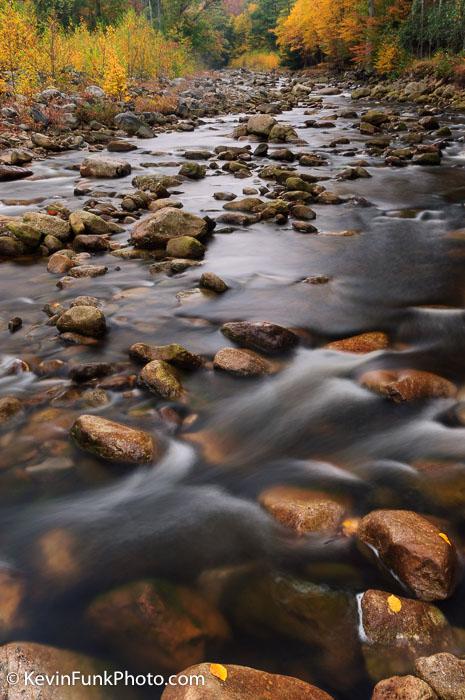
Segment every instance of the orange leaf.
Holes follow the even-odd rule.
[[[390,610],[394,613],[399,613],[402,607],[402,603],[400,599],[394,595],[390,595],[387,600],[388,606]]]
[[[210,671],[211,673],[222,681],[226,681],[228,674],[226,667],[220,664],[212,663],[214,664],[210,664]]]

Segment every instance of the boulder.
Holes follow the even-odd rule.
[[[347,505],[342,499],[326,493],[303,488],[288,486],[273,486],[260,494],[258,499],[260,503],[277,521],[301,535],[311,532],[336,532],[340,527],[347,513]]]
[[[167,255],[177,258],[196,259],[200,259],[204,256],[205,250],[205,246],[198,240],[190,236],[178,236],[180,237],[173,238],[168,241],[166,247],[166,251]]]
[[[61,241],[67,241],[70,236],[70,224],[59,217],[37,212],[29,212],[23,215],[23,222],[45,236],[50,234]]]
[[[425,371],[410,369],[393,370],[372,370],[365,373],[360,377],[360,383],[368,389],[398,403],[415,400],[431,398],[450,398],[455,396],[457,392],[455,385],[441,376]]]
[[[449,653],[438,653],[431,656],[418,658],[415,663],[416,672],[425,682],[429,684],[441,700],[465,700],[465,660],[459,658]]]
[[[277,122],[274,118],[269,115],[259,114],[261,115],[255,115],[249,118],[246,127],[247,133],[253,135],[267,139],[272,129]]]
[[[56,673],[72,675],[73,671],[77,671],[85,678],[94,674],[103,673],[108,666],[102,662],[80,653],[33,642],[11,642],[0,647],[0,696],[6,700],[107,700],[128,697],[115,688],[109,689],[98,685],[83,684],[78,681],[73,685],[60,685],[55,683],[47,684],[44,679],[43,683],[39,684],[39,678],[46,676],[52,678]],[[18,678],[16,683],[8,682],[8,678]],[[28,675],[30,680],[26,682]]]
[[[23,411],[23,405],[21,401],[15,397],[11,396],[5,396],[0,398],[0,426],[4,425]]]
[[[374,688],[371,700],[438,700],[438,696],[429,685],[417,677],[410,675],[404,676],[396,676],[380,681]]]
[[[32,175],[33,171],[29,169],[17,166],[12,165],[0,164],[0,182],[5,181],[12,181],[20,179],[23,179]]]
[[[380,126],[389,121],[390,121],[390,115],[385,112],[381,110],[371,109],[364,113],[361,118],[362,122],[365,122],[374,126]]]
[[[70,308],[61,315],[58,320],[56,326],[60,333],[77,333],[81,335],[96,338],[103,336],[107,329],[105,316],[100,310],[93,306],[79,305]]]
[[[439,651],[448,651],[455,648],[456,640],[454,632],[441,611],[431,604],[402,597],[378,590],[368,590],[360,596],[359,602],[360,620],[360,633],[367,670],[371,678],[377,681],[392,675],[411,673],[414,669],[414,661],[419,656]]]
[[[70,256],[64,254],[64,253],[57,252],[49,257],[47,267],[47,271],[53,274],[63,274],[67,273],[70,269],[74,267],[75,263]]]
[[[235,376],[246,377],[252,377],[261,376],[270,372],[270,366],[262,357],[253,351],[234,348],[223,348],[216,353],[213,362],[215,369],[222,370]]]
[[[69,221],[72,230],[75,235],[85,235],[89,234],[106,235],[122,232],[124,229],[116,223],[107,221],[100,216],[84,210],[76,210],[70,214]]]
[[[162,360],[153,360],[144,366],[140,374],[140,380],[149,390],[163,398],[173,400],[181,397],[184,391],[182,385],[172,367],[166,362]]]
[[[440,600],[450,597],[456,584],[458,564],[456,549],[447,535],[425,518],[412,511],[402,510],[376,510],[364,517],[361,521],[357,535],[360,541],[374,550],[385,567],[393,572],[397,578],[419,598],[428,601]]]
[[[95,415],[81,415],[75,422],[71,430],[71,436],[80,448],[99,457],[114,463],[137,464],[151,463],[160,456],[160,448],[150,434]]]
[[[92,178],[118,178],[128,176],[131,172],[131,166],[128,162],[120,160],[96,156],[87,158],[81,163],[80,170],[81,177]]]
[[[143,121],[132,112],[125,112],[117,114],[114,118],[114,122],[117,128],[127,133],[127,135],[132,136],[136,135],[140,128],[145,125]]]
[[[140,175],[133,178],[132,185],[139,190],[146,191],[163,196],[169,196],[166,194],[161,194],[168,188],[176,187],[181,185],[183,181],[179,176],[165,175]]]
[[[162,700],[279,700],[332,700],[328,694],[315,686],[293,677],[268,673],[264,671],[242,666],[203,663],[183,670],[182,676],[201,676],[204,680],[203,684],[198,686],[194,683],[186,687],[181,684],[166,688],[162,695]]]
[[[207,170],[205,165],[193,162],[191,162],[182,164],[178,174],[189,179],[198,180],[204,178]]]
[[[102,641],[130,666],[144,671],[156,669],[163,672],[175,673],[204,659],[211,644],[216,646],[228,638],[229,629],[222,615],[209,603],[196,592],[184,586],[180,586],[159,580],[145,580],[131,583],[105,593],[94,600],[87,611],[87,619],[95,637]]]
[[[7,228],[25,249],[29,251],[35,251],[39,246],[44,236],[42,232],[21,221],[9,221],[7,224]]]
[[[375,332],[368,332],[353,336],[341,340],[330,342],[324,346],[328,349],[344,352],[359,353],[361,354],[386,349],[389,343],[386,333],[374,331]]]
[[[133,229],[131,233],[131,240],[134,246],[142,248],[160,248],[165,247],[169,240],[179,237],[188,237],[197,239],[201,239],[208,233],[208,226],[205,220],[197,216],[173,207],[166,207],[156,212],[150,214],[139,222]]]
[[[178,344],[172,344],[160,346],[154,346],[142,343],[136,343],[131,346],[129,350],[130,357],[139,362],[149,363],[154,360],[161,360],[181,369],[190,370],[196,369],[202,365],[202,357],[190,352],[185,348]]]
[[[291,331],[281,326],[267,322],[258,322],[241,321],[225,323],[221,328],[221,332],[231,341],[248,349],[262,351],[266,353],[278,353],[289,349],[295,346],[298,342],[298,337]]]

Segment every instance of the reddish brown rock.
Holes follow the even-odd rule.
[[[151,462],[159,456],[161,451],[152,436],[143,431],[134,429],[125,425],[94,415],[82,415],[75,422],[71,430],[71,435],[80,448],[109,461],[120,463],[142,464]]]
[[[162,700],[328,700],[332,700],[331,696],[317,687],[293,677],[267,673],[267,672],[247,667],[228,664],[227,665],[203,663],[184,670],[183,675],[201,676],[204,680],[203,685],[175,686],[166,688],[162,695]]]
[[[447,398],[456,396],[457,389],[453,383],[438,375],[428,372],[410,369],[402,370],[375,370],[364,373],[360,378],[361,384],[370,390],[398,403],[407,401],[430,398]]]
[[[244,321],[240,322],[232,322],[224,324],[221,328],[221,332],[231,341],[249,349],[261,351],[267,353],[275,353],[284,351],[295,346],[298,341],[298,337],[291,331],[281,326],[267,322],[253,322]]]
[[[49,257],[47,267],[47,271],[53,274],[63,274],[75,266],[75,262],[73,262],[72,258],[62,253],[57,252]]]
[[[276,520],[300,534],[304,534],[310,532],[335,531],[339,528],[346,513],[346,507],[342,500],[325,493],[302,488],[287,486],[273,486],[260,494],[259,502]]]
[[[446,533],[441,532],[438,528],[425,518],[411,511],[395,510],[377,510],[362,518],[357,535],[360,541],[374,549],[384,565],[389,569],[420,599],[428,601],[441,600],[450,596],[456,584],[457,562],[456,550]]]
[[[381,681],[375,686],[371,700],[438,700],[438,697],[429,685],[417,677],[410,675],[404,676],[395,676]]]
[[[393,595],[385,591],[367,590],[360,598],[360,623],[359,628],[367,670],[371,678],[377,681],[392,675],[411,673],[414,669],[414,662],[417,657],[437,651],[448,651],[455,648],[456,641],[454,632],[441,611],[431,604]]]
[[[213,360],[213,364],[215,368],[226,372],[235,376],[248,377],[262,376],[270,372],[270,366],[262,357],[253,351],[234,348],[223,348],[217,352]]]
[[[0,397],[0,426],[3,425],[23,411],[23,405],[21,401],[15,397],[11,396]]]
[[[0,647],[0,695],[3,700],[106,700],[127,697],[133,697],[131,693],[126,695],[114,688],[110,690],[104,687],[88,684],[84,685],[79,682],[73,685],[48,684],[44,682],[42,686],[31,682],[41,674],[53,677],[57,672],[61,674],[70,674],[74,671],[78,671],[85,677],[93,674],[102,673],[108,666],[101,662],[83,654],[46,645],[29,642],[11,642]],[[8,678],[18,678],[16,683],[8,682]],[[30,681],[26,683],[26,674],[30,674]]]
[[[328,343],[325,347],[329,349],[343,352],[360,353],[366,353],[384,349],[388,347],[389,341],[387,336],[384,332],[375,332],[364,333],[336,341]]]
[[[433,688],[441,700],[465,700],[465,660],[453,655],[449,653],[438,653],[428,657],[418,658],[415,663],[416,670],[418,675]]]
[[[138,669],[151,670],[155,668],[170,672],[177,672],[204,659],[210,643],[215,646],[229,638],[229,629],[222,615],[209,603],[196,592],[188,588],[157,580],[147,580],[132,583],[107,592],[92,602],[87,614],[87,619],[96,636],[123,659]]]

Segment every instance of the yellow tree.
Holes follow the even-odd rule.
[[[124,99],[127,95],[128,86],[127,77],[127,70],[120,59],[116,50],[116,36],[115,29],[111,26],[107,28],[105,35],[106,49],[105,53],[106,57],[102,86],[106,93],[119,99]]]
[[[20,92],[29,92],[37,83],[37,70],[38,40],[34,9],[31,3],[17,4],[10,0],[4,0],[0,5],[0,69],[6,73],[14,94]]]

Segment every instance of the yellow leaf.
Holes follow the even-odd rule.
[[[400,599],[394,595],[390,595],[387,600],[388,606],[390,610],[394,613],[399,613],[402,607],[402,603]]]
[[[452,546],[451,542],[449,538],[446,533],[440,532],[439,535],[449,546]]]
[[[222,681],[226,681],[228,674],[227,670],[224,665],[214,663],[210,665],[210,671],[211,673]]]
[[[342,526],[343,534],[348,537],[354,535],[357,531],[359,526],[360,520],[358,519],[347,519],[342,522]]]

